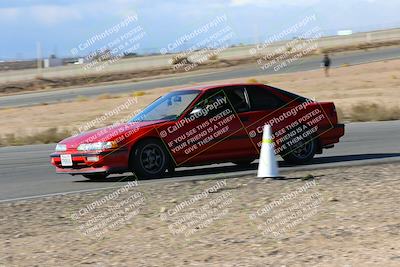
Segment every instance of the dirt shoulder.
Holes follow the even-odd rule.
[[[34,200],[0,204],[1,221],[0,228],[0,266],[73,266],[77,265],[102,266],[400,266],[400,217],[396,203],[400,202],[400,173],[398,163],[371,166],[340,168],[302,172],[287,172],[283,180],[260,179],[249,177],[191,182],[169,182],[146,184],[131,182],[125,189],[67,195]],[[316,179],[303,180],[311,173]]]

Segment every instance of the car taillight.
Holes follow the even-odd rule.
[[[338,117],[336,108],[334,104],[335,103],[332,103],[332,107],[331,111],[332,109],[332,115],[331,113],[332,118],[334,118],[333,124],[334,122],[335,124],[338,123]]]

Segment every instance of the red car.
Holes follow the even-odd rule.
[[[239,165],[247,165],[259,157],[263,125],[268,124],[272,127],[275,152],[290,164],[303,164],[311,161],[315,154],[321,154],[324,149],[333,147],[344,134],[344,124],[339,124],[334,104],[330,102],[317,102],[277,88],[262,84],[228,84],[173,91],[159,98],[126,123],[82,133],[64,140],[57,144],[55,153],[51,154],[51,164],[56,167],[56,172],[83,176],[90,179],[103,179],[110,174],[117,173],[132,172],[139,177],[148,178],[158,178],[173,172],[176,167],[201,165],[215,163],[232,162]]]

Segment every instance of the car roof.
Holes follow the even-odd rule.
[[[190,90],[194,90],[205,91],[213,89],[222,87],[239,86],[249,86],[260,85],[265,86],[264,84],[260,83],[230,83],[228,84],[223,84],[205,85],[201,85],[189,88],[183,88],[174,90],[172,91]]]

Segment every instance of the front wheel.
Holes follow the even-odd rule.
[[[282,153],[282,157],[287,163],[299,165],[300,164],[304,164],[310,162],[314,157],[316,153],[317,147],[317,143],[316,139],[312,136],[309,137],[298,142],[289,149]]]
[[[137,145],[132,154],[130,160],[130,164],[132,171],[136,175],[141,178],[160,178],[165,176],[166,171],[170,165],[170,159],[165,148],[161,141],[154,139],[142,140],[138,145]]]

